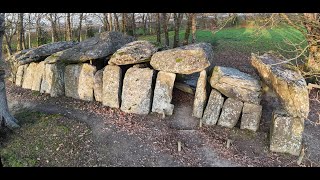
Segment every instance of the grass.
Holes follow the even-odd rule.
[[[21,127],[13,133],[1,133],[0,137],[3,144],[0,148],[0,152],[3,164],[6,167],[23,167],[46,166],[63,166],[68,165],[73,166],[74,159],[79,159],[79,156],[82,156],[81,152],[87,140],[87,136],[90,132],[84,124],[64,120],[62,115],[56,114],[48,114],[27,110],[23,110],[15,115],[15,116],[20,122]],[[86,132],[86,136],[80,137],[78,136],[84,132]],[[74,154],[70,154],[70,150],[74,152]]]
[[[286,52],[294,50],[294,48],[285,42],[290,41],[293,43],[300,43],[305,40],[304,36],[300,32],[293,28],[288,26],[282,26],[284,27],[269,28],[265,28],[258,30],[257,28],[253,27],[226,28],[219,31],[214,34],[212,31],[206,30],[197,30],[196,35],[197,42],[206,42],[210,43],[214,46],[216,51],[232,50],[237,51],[241,51],[247,53],[259,53],[261,54],[270,50],[278,52],[288,57],[296,55],[294,52]],[[139,39],[142,40],[146,40],[156,42],[156,35],[149,35],[147,36],[140,36]],[[172,47],[174,34],[174,30],[169,32],[170,47]],[[179,36],[180,42],[184,39],[185,31],[183,30],[179,32]],[[300,45],[304,48],[307,44],[305,42]],[[161,42],[164,43],[164,36],[162,33],[162,38]],[[191,35],[189,38],[189,43],[191,40]]]

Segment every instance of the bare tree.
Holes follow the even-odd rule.
[[[112,31],[114,30],[113,20],[112,15],[112,13],[109,13],[108,18],[109,16],[109,28],[110,26],[109,30]]]
[[[109,31],[110,30],[109,25],[108,17],[108,13],[103,13],[103,23],[104,27],[103,25],[105,31]]]
[[[79,21],[78,36],[77,40],[78,38],[78,42],[82,41],[81,32],[82,28],[83,14],[84,13],[80,13],[79,17]]]
[[[173,48],[177,47],[179,44],[179,34],[181,22],[183,18],[183,13],[174,13],[174,30],[175,32],[174,37]]]
[[[18,18],[18,27],[17,42],[18,43],[17,46],[17,51],[21,51],[21,50],[25,49],[24,38],[24,30],[23,21],[24,13],[19,13]]]
[[[135,36],[136,23],[135,20],[135,13],[132,13],[132,23],[131,21],[132,25],[131,28],[132,26],[132,35]]]
[[[126,13],[122,13],[122,32],[125,34],[127,34],[127,14]]]
[[[157,15],[157,20],[156,18],[157,22],[157,29],[156,27],[157,41],[159,43],[161,43],[161,30],[160,17],[160,13],[155,14]],[[150,24],[150,19],[149,22]]]
[[[191,14],[192,18],[191,16],[192,22],[192,43],[195,43],[196,39],[196,13],[193,13]]]
[[[166,46],[169,46],[169,41],[168,26],[167,13],[162,13],[162,22],[163,30],[165,38],[165,42]]]
[[[14,117],[10,114],[8,106],[6,93],[5,86],[5,72],[6,66],[5,68],[5,63],[2,57],[2,48],[3,36],[5,32],[5,15],[4,13],[0,13],[0,121],[4,120],[5,125],[9,128],[11,129],[19,127],[18,122]]]
[[[43,41],[43,34],[42,30],[43,31],[41,26],[41,22],[43,15],[44,14],[38,13],[35,14],[36,18],[36,30],[37,46],[38,46],[42,45]]]
[[[66,39],[67,41],[71,41],[72,39],[72,28],[71,21],[71,17],[70,13],[67,13],[66,16]]]
[[[187,19],[187,25],[186,29],[185,34],[183,45],[187,45],[188,43],[190,33],[192,24],[192,16],[191,14],[193,13],[186,13]]]
[[[57,26],[57,13],[48,13],[47,18],[50,21],[51,25],[52,41],[53,42],[54,42],[58,41],[58,37]]]
[[[120,27],[118,18],[117,13],[113,13],[115,21],[116,26],[115,27],[115,31],[120,31]]]
[[[17,19],[15,15],[16,14],[10,13],[12,14],[6,14],[6,19],[5,28],[6,30],[4,35],[6,43],[6,49],[9,56],[12,55],[13,51],[12,46],[12,39],[15,34],[16,34],[17,28]]]

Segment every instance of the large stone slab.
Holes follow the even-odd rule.
[[[127,44],[122,47],[115,52],[111,57],[108,63],[112,65],[123,65],[141,63],[150,61],[151,57],[158,49],[155,45],[148,41],[135,41]]]
[[[15,80],[16,85],[21,87],[23,83],[24,72],[26,72],[26,70],[29,65],[30,64],[25,64],[27,65],[22,65],[18,66],[16,76],[16,82]]]
[[[99,59],[101,60],[106,57],[111,55],[124,45],[134,40],[134,37],[125,35],[120,32],[113,31],[109,32],[104,32],[99,34],[94,37],[86,39],[75,46],[64,51],[60,53],[55,54],[51,55],[55,57],[46,59],[47,63],[54,63],[60,61],[66,63],[74,63],[85,62],[89,60],[95,60]]]
[[[20,56],[17,60],[18,60],[20,64],[27,64],[31,62],[43,61],[44,59],[54,53],[70,48],[78,44],[78,42],[68,41],[70,42],[64,41],[60,41],[62,42],[56,42],[48,44],[45,44],[31,50]]]
[[[114,108],[118,108],[120,107],[121,99],[122,78],[122,70],[119,66],[113,65],[107,65],[104,70],[103,73],[103,92],[102,90],[103,97],[102,102],[104,106],[108,106]]]
[[[36,69],[36,71],[34,73],[34,77],[32,86],[32,90],[36,91],[40,91],[41,87],[41,85],[43,77],[45,70],[45,64],[42,60],[42,62],[38,63]]]
[[[302,117],[307,118],[309,111],[309,99],[307,86],[306,82],[301,73],[288,67],[289,66],[285,64],[271,65],[273,64],[281,62],[282,60],[274,55],[270,53],[266,53],[266,54],[259,56],[252,54],[251,63],[257,70],[260,76],[268,86],[272,88],[279,97],[283,105],[285,110],[292,116],[297,117]]]
[[[173,114],[174,105],[172,103],[171,105],[172,97],[172,93],[175,80],[177,74],[160,71],[157,75],[156,83],[154,91],[154,94],[152,108],[152,112],[155,112],[160,114],[171,115]]]
[[[304,118],[298,117],[293,117],[288,114],[285,110],[275,110],[272,115],[272,124],[270,130],[270,150],[274,152],[288,153],[297,156],[299,155],[302,147],[302,138],[304,127]]]
[[[87,101],[93,101],[94,99],[93,88],[94,90],[94,75],[96,71],[96,67],[86,63],[84,64],[74,64],[66,66],[65,71],[65,96],[70,97]]]
[[[203,118],[202,117],[205,107],[207,99],[207,92],[206,88],[207,80],[207,74],[205,70],[202,70],[198,79],[195,95],[193,107],[193,111],[192,115],[195,117],[199,118]]]
[[[203,115],[202,119],[201,119],[204,124],[209,125],[215,125],[217,122],[219,118],[220,113],[224,102],[224,98],[222,97],[221,93],[214,89],[212,89],[210,94],[208,102],[204,112]]]
[[[212,46],[208,43],[196,43],[198,44],[193,44],[172,49],[156,52],[151,58],[150,64],[156,70],[169,72],[183,74],[190,74],[201,71],[205,69],[210,66],[210,62],[213,57],[213,51]]]
[[[129,68],[126,73],[124,79],[123,83],[122,98],[121,110],[128,113],[144,114],[148,114],[149,113],[151,108],[152,86],[153,78],[154,74],[154,70],[147,68]]]
[[[64,89],[64,73],[65,65],[63,64],[45,64],[45,68],[41,84],[41,87],[40,92],[42,93],[46,93],[50,94],[51,97],[55,97],[62,96],[65,94]]]
[[[250,75],[233,68],[219,66],[215,66],[213,70],[212,75],[210,79],[210,83],[212,87],[218,90],[223,94],[228,97],[240,100],[241,101],[257,104],[259,104],[261,100],[261,83]]]
[[[236,125],[238,121],[242,110],[243,104],[244,103],[240,101],[232,98],[228,98],[224,103],[218,123],[218,125],[230,128],[232,128]]]
[[[101,102],[102,102],[103,96],[102,92],[103,88],[103,72],[104,70],[102,69],[100,70],[99,70],[95,73],[94,78],[94,96],[96,101]]]
[[[23,79],[22,88],[28,89],[32,89],[33,79],[34,81],[34,75],[37,70],[36,67],[37,69],[37,63],[30,63],[29,65],[24,72]]]
[[[263,106],[259,105],[248,103],[245,102],[243,106],[241,121],[240,129],[247,129],[253,131],[257,131],[259,127],[260,123],[261,115],[262,111],[262,107]]]

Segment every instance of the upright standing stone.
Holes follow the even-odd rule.
[[[150,111],[151,106],[152,86],[153,78],[154,74],[154,70],[147,68],[129,68],[126,73],[124,79],[123,84],[122,99],[121,110],[128,113],[144,114],[148,114]]]
[[[45,68],[42,79],[40,92],[43,93],[47,93],[51,95],[51,97],[63,96],[64,94],[64,71],[65,65],[61,64],[45,64]]]
[[[107,65],[104,70],[103,73],[103,78],[102,97],[102,102],[104,106],[106,106],[114,108],[119,108],[120,106],[121,95],[122,79],[122,71],[120,67],[115,65]]]
[[[40,91],[42,79],[43,79],[43,75],[45,71],[45,65],[43,61],[39,63],[38,62],[36,69],[36,71],[34,73],[34,77],[32,86],[32,90],[36,91]]]
[[[102,70],[98,70],[95,74],[94,79],[94,96],[96,101],[101,102],[102,102],[102,99],[103,95],[102,97],[103,83],[103,69],[100,69]]]
[[[218,123],[218,125],[230,128],[232,128],[236,125],[238,121],[242,110],[243,104],[244,103],[240,101],[232,98],[228,98],[225,102],[223,106],[222,110]]]
[[[261,115],[262,111],[262,107],[263,106],[259,105],[248,103],[245,102],[243,106],[241,121],[240,129],[246,129],[254,131],[257,131],[259,127],[260,123]]]
[[[65,75],[65,90],[66,96],[87,101],[93,101],[94,95],[93,96],[94,80],[94,74],[96,71],[96,67],[89,64],[77,64],[75,65],[70,65],[66,66]]]
[[[196,89],[194,102],[193,107],[193,116],[198,118],[202,118],[202,117],[204,110],[207,98],[207,93],[206,89],[207,79],[206,71],[204,69],[202,72],[201,70],[200,76],[199,76]]]
[[[270,130],[270,150],[274,152],[288,153],[297,156],[300,154],[302,142],[302,138],[304,127],[304,119],[300,117],[291,117],[286,111],[282,110],[277,110],[273,112],[272,119],[272,124]]]
[[[16,85],[21,87],[23,83],[24,72],[26,72],[26,70],[29,64],[25,64],[27,65],[20,65],[17,70],[16,79]]]
[[[23,79],[22,88],[28,89],[32,89],[32,87],[35,71],[36,73],[37,63],[30,63],[25,72],[24,73]]]
[[[202,118],[202,122],[207,125],[215,125],[217,122],[219,118],[220,112],[223,105],[224,99],[221,94],[217,90],[213,89],[212,89],[209,98],[208,103],[205,110]]]
[[[157,76],[155,88],[152,108],[152,112],[156,112],[160,114],[171,115],[173,114],[174,105],[172,104],[171,103],[172,97],[172,93],[176,74],[167,72],[160,71]]]

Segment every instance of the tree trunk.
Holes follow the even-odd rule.
[[[126,13],[122,13],[122,32],[125,34],[127,34],[127,20]]]
[[[103,21],[104,29],[105,31],[109,31],[110,28],[109,27],[108,14],[109,13],[103,13],[104,18]]]
[[[56,23],[57,19],[56,15],[57,16],[55,12],[54,14],[52,13],[49,14],[49,19],[51,24],[52,38],[52,42],[54,42],[58,41],[57,27]]]
[[[28,18],[28,47],[29,49],[32,48],[31,41],[31,13],[29,13]]]
[[[110,31],[113,31],[114,29],[113,20],[112,22],[113,17],[112,19],[112,13],[109,13],[109,27]]]
[[[135,31],[136,27],[135,20],[135,13],[132,13],[132,35],[135,36]]]
[[[2,57],[2,47],[3,37],[5,29],[5,15],[4,13],[0,13],[0,121],[4,120],[6,126],[11,129],[19,127],[20,126],[16,123],[19,122],[10,114],[7,102],[7,99],[5,87],[5,63]]]
[[[66,22],[67,23],[66,26],[67,30],[66,28],[66,39],[67,41],[71,41],[72,39],[72,31],[71,22],[70,13],[67,13],[67,17]]]
[[[37,46],[38,48],[41,44],[42,46],[42,30],[40,24],[41,19],[39,16],[36,21],[36,30],[37,42]]]
[[[188,43],[190,33],[192,24],[192,18],[190,14],[186,14],[187,16],[187,25],[186,29],[185,34],[183,45],[187,45]]]
[[[157,13],[157,29],[156,27],[157,41],[160,45],[161,43],[161,28],[160,17],[160,13]],[[150,21],[149,22],[150,24]]]
[[[81,35],[82,25],[83,17],[83,13],[80,13],[79,21],[78,36],[78,42],[81,42],[82,40]]]
[[[17,40],[17,51],[21,51],[23,48],[23,13],[19,13],[18,16],[18,25],[17,29],[18,27]]]
[[[4,34],[6,42],[6,47],[8,55],[11,56],[12,54],[11,40],[12,39],[8,38],[8,36]]]
[[[196,13],[192,13],[192,18],[191,16],[192,22],[192,43],[195,43],[196,39]]]
[[[175,30],[174,39],[173,48],[178,47],[179,45],[179,35],[180,25],[183,17],[183,13],[174,13],[174,32]]]
[[[120,27],[118,17],[116,13],[113,13],[115,20],[116,25],[115,28],[116,28],[115,31],[120,31]]]
[[[163,30],[165,38],[165,42],[166,46],[169,46],[169,39],[168,29],[167,25],[168,25],[167,21],[168,23],[167,18],[167,13],[162,13],[162,16]]]

